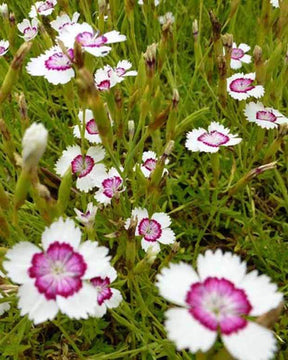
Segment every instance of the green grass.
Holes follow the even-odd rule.
[[[251,46],[251,56],[255,45],[261,46],[265,63],[265,95],[260,101],[288,116],[287,105],[288,97],[287,24],[279,30],[280,10],[271,7],[268,0],[260,1],[247,0],[240,2],[234,15],[230,17],[231,1],[189,0],[165,0],[156,8],[149,6],[143,8],[136,3],[130,12],[127,1],[109,0],[114,14],[105,25],[105,31],[115,29],[128,36],[127,42],[115,44],[108,57],[94,58],[86,53],[85,60],[90,72],[108,63],[115,66],[120,59],[129,59],[139,74],[137,78],[129,78],[108,92],[101,93],[101,97],[108,105],[116,128],[122,125],[123,133],[120,137],[113,133],[113,153],[118,164],[126,165],[124,171],[127,176],[127,195],[121,197],[120,203],[98,210],[93,236],[103,245],[109,247],[113,264],[119,273],[115,285],[122,293],[124,300],[119,307],[107,313],[104,318],[75,321],[59,314],[56,320],[35,326],[26,318],[20,318],[15,288],[7,292],[8,279],[1,280],[11,304],[11,310],[0,318],[0,359],[110,359],[197,359],[187,352],[177,352],[172,342],[168,340],[163,326],[164,312],[169,305],[158,293],[154,284],[156,274],[171,261],[177,262],[181,260],[194,264],[198,254],[208,249],[220,248],[234,252],[248,262],[249,270],[256,269],[270,276],[287,297],[288,255],[287,239],[288,235],[287,215],[288,207],[287,176],[288,152],[287,137],[283,137],[279,146],[268,162],[277,160],[277,168],[256,176],[232,195],[228,192],[251,170],[265,163],[267,151],[279,134],[278,130],[263,130],[246,120],[243,113],[244,103],[227,96],[227,107],[222,107],[218,95],[218,73],[212,41],[212,32],[208,11],[212,9],[222,25],[221,34],[232,33],[236,44],[243,42]],[[74,143],[72,125],[77,123],[77,114],[81,104],[75,79],[67,85],[54,86],[41,77],[31,77],[23,66],[8,98],[0,106],[0,116],[5,123],[17,152],[21,155],[21,140],[25,127],[17,102],[17,94],[23,92],[27,102],[29,122],[42,122],[49,131],[49,145],[40,162],[39,180],[50,190],[52,198],[56,201],[59,183],[55,175],[54,165],[64,149]],[[125,256],[127,237],[124,222],[135,206],[145,206],[152,212],[165,211],[172,216],[172,229],[176,232],[179,248],[164,246],[153,265],[146,265],[143,271],[135,274],[128,271]],[[4,135],[0,144],[0,180],[9,197],[10,207],[1,210],[0,218],[6,220],[9,232],[1,231],[0,257],[4,258],[6,250],[23,239],[38,244],[44,227],[49,223],[40,214],[37,206],[30,195],[18,212],[18,222],[13,221],[13,202],[16,183],[22,170],[9,159]],[[161,156],[167,144],[167,116],[160,128],[153,131],[144,139],[144,126],[139,127],[139,136],[130,141],[128,137],[128,121],[134,119],[136,130],[141,117],[147,126],[171,105],[173,89],[177,89],[180,97],[178,107],[167,114],[176,118],[175,145],[169,160],[169,175],[152,189],[139,172],[133,172],[133,165],[140,162],[143,149],[152,150]],[[203,153],[191,153],[185,147],[185,134],[194,128],[201,127],[207,128],[211,121],[219,121],[243,138],[241,144],[229,149],[222,147],[216,157]],[[146,77],[143,55],[148,45],[161,42],[161,28],[157,17],[171,10],[176,18],[171,36],[158,47],[156,70],[152,79]],[[23,41],[18,35],[18,31],[1,19],[0,34],[3,39],[12,38],[14,43],[5,57],[0,58],[0,83],[2,83],[15,53]],[[278,340],[279,352],[275,359],[284,360],[288,358],[288,321],[286,306],[274,328]],[[97,1],[69,1],[70,16],[76,10],[81,13],[80,21],[86,21],[97,28]],[[64,216],[74,217],[74,208],[85,209],[87,203],[93,199],[93,193],[87,194],[72,191]],[[9,0],[9,9],[14,12],[17,23],[28,17],[32,1]],[[43,34],[38,34],[24,62],[38,55],[48,48]],[[192,23],[197,18],[199,23],[198,52],[195,52],[195,43],[192,32]],[[137,253],[135,266],[145,257],[136,238]],[[243,66],[240,72],[255,72],[255,65],[251,63]],[[218,160],[220,173],[218,181],[213,174]],[[59,5],[49,19],[54,19],[61,9]],[[105,160],[108,167],[113,165],[109,154]],[[116,107],[115,96],[121,97],[120,107]],[[118,236],[109,238],[104,236],[116,232]],[[219,341],[216,348],[222,348]],[[46,28],[47,19],[43,19]]]

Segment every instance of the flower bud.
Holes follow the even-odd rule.
[[[157,45],[156,43],[152,43],[154,44],[148,46],[146,52],[144,53],[144,57],[146,64],[146,68],[148,78],[153,76],[155,72],[156,62],[156,57]]]
[[[95,217],[98,209],[96,205],[95,207],[91,201],[90,203],[88,203],[86,212],[84,213],[79,210],[75,208],[74,210],[77,216],[76,217],[77,220],[86,227],[89,228],[93,228],[95,220]]]
[[[45,151],[47,145],[48,133],[47,129],[41,124],[34,123],[26,130],[22,140],[22,144],[23,150],[22,149],[23,164],[23,168],[29,169],[37,166],[40,159]]]
[[[196,41],[198,37],[198,21],[199,20],[195,19],[192,24],[192,31],[195,42]]]
[[[8,17],[8,5],[6,3],[2,3],[0,6],[0,13],[2,17],[7,19]]]
[[[134,120],[129,120],[128,122],[128,126],[129,140],[132,140],[134,136],[135,130],[135,124]]]

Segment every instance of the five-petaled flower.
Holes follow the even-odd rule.
[[[59,39],[64,43],[67,48],[73,48],[75,41],[79,43],[84,50],[93,55],[97,57],[102,57],[107,55],[110,51],[111,47],[105,45],[125,41],[127,36],[121,34],[117,31],[111,31],[102,35],[98,32],[93,29],[90,25],[86,23],[76,24],[70,26],[59,34]]]
[[[251,96],[258,98],[262,97],[264,94],[264,87],[261,85],[255,85],[255,73],[250,73],[246,74],[240,73],[236,73],[227,79],[227,90],[231,97],[238,100],[245,100]]]
[[[100,176],[95,177],[95,184],[99,189],[95,194],[95,198],[98,202],[106,205],[110,203],[111,203],[112,199],[115,198],[119,198],[121,192],[125,191],[125,187],[123,187],[123,179],[115,168],[111,168],[108,172],[108,173],[103,174]]]
[[[21,284],[18,293],[19,299],[18,306],[21,310],[21,316],[28,314],[29,319],[38,324],[44,321],[54,319],[59,310],[70,318],[81,319],[86,319],[89,315],[94,316],[98,315],[98,305],[99,291],[93,283],[93,279],[109,277],[111,272],[107,247],[98,246],[98,242],[86,241],[81,244],[81,232],[71,219],[60,219],[45,229],[42,235],[42,241],[41,248],[29,242],[20,242],[6,253],[6,260],[3,264],[8,276],[16,283]]]
[[[73,174],[77,176],[76,186],[79,190],[84,192],[88,192],[95,187],[95,180],[98,176],[101,177],[106,173],[106,169],[104,165],[105,164],[97,163],[104,159],[105,155],[105,150],[100,146],[96,146],[90,147],[85,155],[82,154],[80,146],[74,145],[75,146],[70,146],[65,150],[63,151],[62,155],[55,165],[55,170],[58,175],[64,176],[67,170],[71,168]]]
[[[261,102],[253,103],[255,102],[251,102],[247,104],[244,110],[244,113],[248,121],[253,122],[254,122],[261,127],[264,128],[268,129],[275,128],[280,124],[288,123],[288,119],[282,114],[278,111],[272,108],[266,108]]]
[[[27,65],[26,69],[29,74],[35,76],[43,76],[51,83],[55,85],[60,84],[64,84],[70,81],[75,75],[75,73],[72,67],[72,63],[74,58],[74,52],[72,48],[67,50],[67,54],[63,53],[59,46],[54,46],[36,58],[32,58]]]
[[[185,145],[188,149],[194,152],[196,151],[205,152],[215,153],[219,150],[220,146],[232,146],[240,143],[243,140],[236,134],[234,135],[230,133],[230,130],[217,122],[213,122],[208,126],[208,131],[202,128],[195,129],[187,133],[187,137]]]
[[[236,43],[233,43],[231,55],[231,59],[230,66],[232,69],[238,69],[242,67],[242,63],[250,63],[251,61],[251,56],[249,55],[245,53],[250,50],[250,46],[244,43],[241,43],[238,47]]]
[[[46,16],[51,15],[51,14],[54,10],[55,5],[57,4],[57,0],[48,0],[44,1],[39,1],[32,5],[29,13],[29,17],[31,18],[35,18],[38,16],[36,15]]]
[[[170,216],[162,212],[155,213],[150,217],[146,208],[135,208],[132,212],[131,219],[126,220],[125,228],[128,229],[132,219],[137,220],[137,225],[135,231],[135,235],[141,237],[141,245],[143,250],[147,252],[151,246],[156,251],[160,251],[160,247],[159,243],[164,244],[171,244],[175,242],[176,238],[174,232],[170,229],[171,221]]]
[[[37,18],[33,18],[31,21],[27,19],[25,19],[20,23],[17,24],[17,27],[19,31],[24,35],[22,36],[25,41],[29,41],[33,39],[38,33],[38,20]]]
[[[0,57],[4,55],[8,52],[9,48],[9,41],[5,40],[0,40]]]
[[[170,340],[174,341],[178,350],[188,349],[194,353],[198,351],[207,352],[216,340],[219,332],[225,346],[232,355],[239,360],[271,360],[276,349],[276,341],[271,330],[265,328],[250,320],[253,317],[261,315],[278,306],[282,299],[282,294],[277,291],[277,285],[270,283],[270,278],[264,275],[259,276],[256,270],[246,274],[246,263],[241,261],[240,257],[229,252],[223,253],[220,249],[214,253],[209,250],[203,255],[199,255],[197,261],[198,273],[189,265],[182,262],[178,264],[171,264],[169,268],[164,268],[157,278],[157,284],[160,294],[169,301],[179,306],[167,310],[165,326]]]

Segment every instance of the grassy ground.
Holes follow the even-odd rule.
[[[110,55],[101,59],[86,55],[86,66],[92,71],[108,63],[115,66],[119,59],[129,59],[139,73],[138,78],[127,79],[120,85],[101,95],[108,104],[114,123],[114,155],[118,163],[124,165],[127,176],[127,196],[123,196],[120,203],[98,210],[94,235],[101,244],[109,247],[113,258],[112,262],[119,274],[116,286],[122,292],[124,299],[119,308],[109,312],[104,318],[74,321],[60,315],[53,321],[34,327],[26,317],[20,318],[15,289],[10,287],[9,280],[3,279],[4,289],[9,288],[10,311],[0,319],[0,359],[7,359],[182,359],[195,359],[189,352],[176,352],[174,345],[167,340],[163,326],[163,315],[168,305],[158,294],[154,285],[155,275],[172,259],[176,262],[182,260],[194,264],[198,254],[207,249],[221,248],[235,252],[248,262],[249,269],[255,268],[271,277],[283,293],[287,295],[288,253],[287,243],[288,231],[287,221],[288,201],[287,183],[288,145],[285,136],[280,137],[278,129],[264,130],[246,121],[243,112],[245,104],[228,96],[226,106],[219,97],[219,76],[213,46],[211,24],[208,11],[212,9],[222,25],[221,34],[232,33],[236,43],[244,42],[251,46],[250,55],[257,44],[263,50],[264,70],[263,82],[265,94],[261,101],[287,115],[288,90],[287,25],[282,18],[286,9],[273,9],[268,0],[260,1],[165,0],[158,7],[133,5],[133,1],[109,0],[113,12],[103,30],[116,29],[127,35],[127,42],[114,46]],[[49,188],[52,198],[56,200],[60,181],[55,175],[54,165],[63,150],[75,142],[71,126],[77,123],[79,99],[75,80],[66,85],[54,86],[41,77],[31,77],[24,67],[8,98],[1,104],[0,115],[11,136],[9,141],[2,135],[0,159],[0,178],[12,204],[20,168],[13,163],[12,146],[21,155],[21,140],[26,124],[19,110],[17,95],[24,93],[27,104],[29,122],[42,122],[49,131],[49,145],[40,163],[39,174],[40,181]],[[135,206],[145,206],[151,211],[165,211],[172,216],[172,227],[177,236],[178,246],[164,247],[152,266],[131,277],[125,259],[126,232],[122,226]],[[13,206],[1,210],[1,254],[17,242],[25,239],[38,243],[44,228],[52,219],[43,216],[30,195],[18,212],[18,223],[14,218]],[[184,146],[186,132],[201,126],[207,128],[211,121],[220,121],[244,139],[239,145],[230,149],[223,147],[215,157],[205,153],[190,153]],[[168,167],[169,175],[154,187],[132,170],[135,163],[140,162],[143,149],[153,150],[161,156],[169,140],[175,141]],[[3,21],[0,32],[2,38],[11,40],[11,48],[5,57],[0,58],[0,79],[2,84],[16,50],[23,41],[18,35],[16,27]],[[77,10],[81,15],[80,19],[101,28],[103,24],[98,24],[98,1],[71,1],[67,8],[70,14]],[[287,359],[288,317],[285,308],[274,328],[280,345],[277,359]],[[93,199],[93,195],[71,191],[68,205],[63,214],[74,218],[74,207],[85,210],[85,205]],[[159,43],[155,73],[147,79],[142,53],[154,42]],[[9,9],[14,12],[17,23],[28,16],[32,2],[9,0]],[[277,167],[251,179],[240,186],[234,187],[251,170],[271,161],[277,161]],[[24,63],[47,49],[49,40],[42,33],[36,37]],[[176,18],[171,32],[165,40],[157,17],[171,10]],[[132,118],[137,126],[141,118],[152,130],[144,140],[144,127],[139,127],[139,135],[130,142],[128,136],[128,122]],[[171,110],[172,97],[174,88],[179,91],[179,104]],[[193,38],[192,23],[197,18],[199,26],[198,41]],[[253,62],[242,67],[244,73],[256,71]],[[177,125],[173,133],[167,124],[174,116]],[[53,20],[62,9],[59,4],[49,19]],[[136,256],[136,264],[145,256],[140,248]],[[47,18],[43,18],[44,27],[49,31]],[[111,167],[112,160],[107,155],[106,164]]]

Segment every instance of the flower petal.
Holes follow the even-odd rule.
[[[56,241],[62,243],[66,243],[77,249],[80,243],[81,239],[81,232],[79,228],[75,226],[74,220],[69,219],[63,220],[63,218],[59,218],[58,220],[53,223],[45,229],[42,235],[42,240],[43,250],[47,250],[50,244]]]
[[[152,219],[157,221],[161,225],[162,229],[170,226],[171,224],[171,220],[170,216],[165,213],[161,212],[157,213],[154,213],[151,218]]]
[[[249,322],[248,321],[248,325],[243,329],[235,333],[228,335],[222,335],[222,339],[225,346],[232,356],[238,359],[245,360],[267,360],[272,359],[277,347],[276,344],[276,340],[273,335],[272,331],[269,330],[255,323]]]
[[[174,231],[169,228],[165,228],[167,229],[163,229],[162,232],[161,237],[156,241],[158,241],[163,244],[171,244],[175,242],[176,238]]]
[[[271,279],[265,275],[261,275],[259,276],[256,270],[245,275],[243,279],[239,285],[240,288],[244,289],[249,301],[252,306],[252,310],[248,315],[254,316],[258,316],[263,314],[277,307],[284,297],[281,293],[277,292],[277,288],[276,284],[271,283]]]
[[[168,338],[176,343],[177,350],[182,350],[187,348],[193,353],[200,351],[205,352],[209,350],[215,341],[217,336],[217,332],[212,331],[208,329],[203,326],[196,320],[189,313],[187,309],[179,308],[172,308],[165,313],[166,317],[165,326],[168,334]]]
[[[30,281],[19,287],[18,293],[19,299],[18,306],[21,310],[21,315],[23,316],[27,314],[30,320],[37,324],[41,323],[45,321],[54,319],[58,312],[58,308],[57,304],[55,300],[47,300],[44,295],[40,294],[34,285],[32,281]]]
[[[67,298],[61,296],[57,296],[56,301],[61,311],[62,312],[71,318],[80,319],[87,319],[89,315],[93,314],[95,305],[94,298],[96,302],[97,294],[96,289],[91,285],[83,282],[83,286],[80,291]]]
[[[157,281],[156,286],[158,287],[160,295],[169,301],[182,306],[187,306],[186,299],[187,294],[192,284],[198,282],[199,278],[197,274],[191,266],[183,262],[176,264],[170,264],[170,267],[162,269],[161,273],[156,276]]]
[[[203,282],[207,277],[213,277],[224,278],[231,281],[237,286],[243,279],[245,275],[246,271],[246,263],[241,261],[240,257],[229,252],[224,253],[219,249],[214,253],[210,250],[206,251],[204,255],[200,254],[197,260],[197,267],[199,276]]]
[[[118,307],[121,302],[123,299],[123,298],[120,291],[116,289],[112,288],[111,287],[112,297],[109,299],[105,300],[105,305],[109,308],[114,308]]]
[[[31,265],[32,258],[35,253],[41,252],[41,250],[35,245],[29,242],[21,242],[17,244],[11,249],[6,252],[6,258],[9,261],[4,261],[3,264],[4,269],[7,271],[7,276],[10,277],[13,282],[17,283],[22,284],[30,280],[28,273],[28,269]]]

